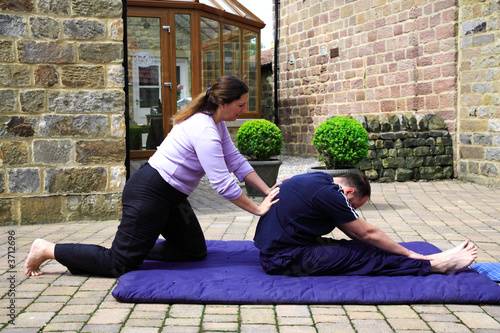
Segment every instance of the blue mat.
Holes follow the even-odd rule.
[[[424,277],[412,276],[386,277],[348,276],[293,277],[267,275],[261,267],[258,258],[259,253],[251,241],[207,241],[208,255],[206,260],[195,262],[166,262],[146,261],[139,270],[127,273],[120,277],[112,294],[119,302],[148,303],[187,303],[210,304],[405,304],[428,303],[483,304],[500,304],[500,286],[487,277],[471,269],[465,269],[456,274],[449,275],[433,274]],[[430,254],[440,252],[438,248],[426,242],[401,243],[406,247],[422,254]]]

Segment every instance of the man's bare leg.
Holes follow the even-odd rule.
[[[41,239],[36,239],[33,243],[31,248],[27,259],[25,265],[25,274],[29,276],[38,276],[44,274],[40,269],[41,264],[47,260],[54,259],[54,252],[55,244]]]
[[[466,241],[458,246],[452,249],[439,253],[432,255],[427,256],[427,258],[431,259],[431,272],[447,274],[451,274],[469,266],[477,257],[477,249],[475,245]]]

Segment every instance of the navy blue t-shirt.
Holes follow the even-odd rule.
[[[260,218],[254,239],[255,245],[262,253],[270,255],[281,249],[314,243],[317,238],[329,233],[339,224],[351,222],[358,218],[356,211],[349,203],[340,186],[334,183],[331,175],[319,172],[295,176],[287,180],[280,185],[279,202],[272,206],[267,214]]]

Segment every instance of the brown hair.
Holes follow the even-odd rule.
[[[371,186],[368,180],[365,175],[357,172],[350,173],[346,173],[338,178],[343,178],[346,184],[347,185],[355,189],[355,196],[359,199],[366,197],[370,198],[371,194]]]
[[[172,117],[173,123],[180,123],[195,114],[201,112],[212,116],[215,112],[220,104],[227,104],[239,99],[244,94],[249,92],[248,86],[240,79],[234,76],[227,75],[218,78],[212,86],[207,91],[200,94],[183,110]]]

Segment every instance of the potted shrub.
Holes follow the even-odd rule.
[[[316,148],[319,154],[319,161],[325,162],[325,167],[316,167],[309,170],[310,172],[319,171],[325,171],[336,176],[350,172],[357,171],[356,165],[367,157],[369,146],[369,140],[368,133],[359,122],[351,118],[339,116],[327,120],[318,127],[314,134],[312,142]]]
[[[237,147],[240,153],[248,157],[250,163],[257,173],[269,187],[273,186],[276,182],[280,166],[282,162],[278,159],[271,159],[272,156],[280,155],[283,143],[283,139],[281,131],[276,125],[265,119],[251,120],[244,123],[239,129],[237,133]],[[248,184],[244,185],[249,196],[266,196]]]

